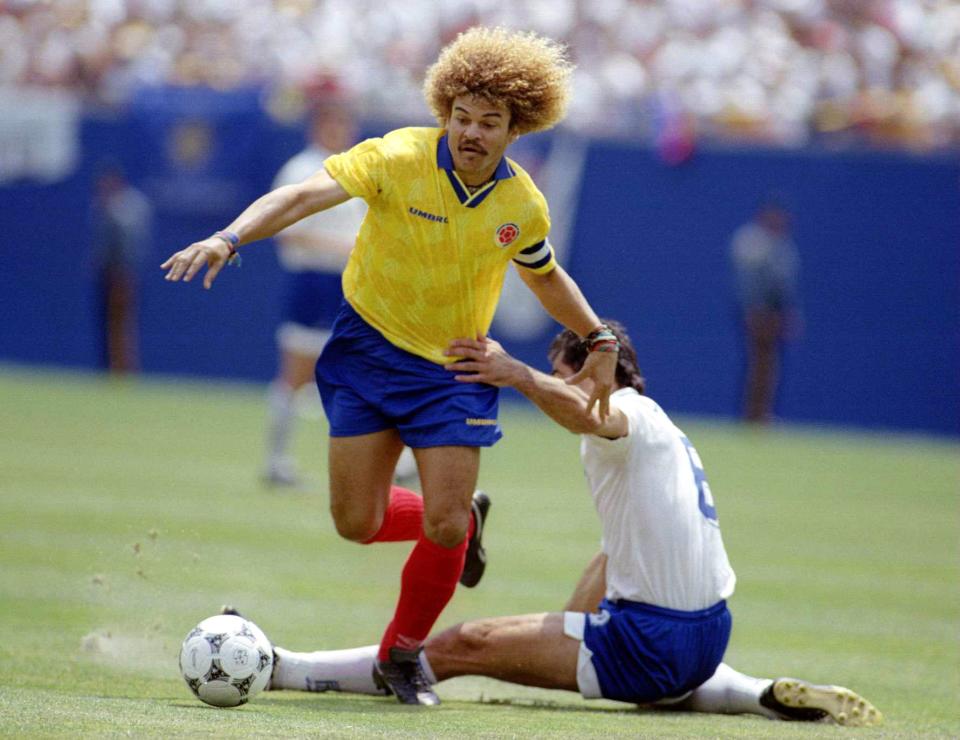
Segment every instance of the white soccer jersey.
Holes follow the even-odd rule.
[[[724,547],[710,490],[699,457],[689,441],[655,402],[626,387],[611,395],[611,406],[621,410],[629,420],[629,435],[615,440],[589,435],[582,437],[581,455],[588,482],[603,527],[602,549],[608,558],[606,573],[608,600],[625,599],[683,611],[701,610],[733,595],[736,580]]]
[[[366,204],[362,199],[354,198],[339,205],[293,224],[282,231],[281,235],[302,235],[307,238],[313,237],[319,240],[326,238],[354,240],[366,213]],[[298,271],[342,272],[348,257],[320,248],[305,247],[278,238],[280,264],[287,270]],[[301,182],[323,169],[323,162],[332,154],[323,148],[311,146],[294,156],[281,168],[273,182],[273,188]]]

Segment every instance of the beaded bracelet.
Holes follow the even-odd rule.
[[[226,230],[221,230],[214,233],[213,236],[221,239],[227,244],[229,252],[226,264],[237,267],[241,267],[242,260],[237,250],[240,239],[236,233]]]
[[[618,341],[614,340],[601,340],[593,343],[588,350],[590,352],[619,352],[620,346]]]

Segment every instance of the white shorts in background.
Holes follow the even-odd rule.
[[[275,335],[279,346],[282,350],[296,354],[305,355],[319,356],[331,335],[331,331],[324,329],[317,329],[291,322],[285,322],[279,326]]]

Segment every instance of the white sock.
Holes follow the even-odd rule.
[[[272,689],[288,689],[310,691],[340,691],[365,694],[384,695],[383,690],[379,689],[373,679],[373,669],[378,649],[378,645],[342,650],[318,651],[306,653],[289,651],[275,646],[278,662],[271,684]]]
[[[755,678],[738,672],[722,662],[712,677],[695,689],[678,707],[691,711],[728,714],[759,714],[777,720],[778,714],[760,704],[759,699],[764,690],[773,682],[769,679]]]
[[[295,395],[292,389],[285,383],[281,381],[275,381],[269,385],[267,394],[268,406],[268,436],[267,440],[268,452],[267,468],[282,465],[286,455],[295,420]]]
[[[271,682],[271,689],[288,689],[320,692],[335,691],[373,695],[384,695],[384,691],[377,686],[372,676],[379,645],[370,645],[352,649],[311,652],[307,653],[290,651],[278,647],[274,647],[278,660],[277,667]],[[436,678],[423,651],[420,655],[421,665],[431,683],[436,683]]]

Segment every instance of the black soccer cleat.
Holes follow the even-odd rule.
[[[378,667],[378,661],[374,661],[372,669],[372,679],[375,686],[384,696],[393,696],[394,693],[381,674]]]
[[[412,651],[405,651],[395,647],[389,650],[389,660],[375,662],[374,679],[376,684],[387,693],[393,693],[400,703],[408,705],[431,706],[439,705],[440,701],[422,668],[418,657],[423,648]]]
[[[459,580],[462,585],[468,588],[474,588],[483,577],[486,565],[486,552],[482,545],[482,537],[491,503],[489,496],[485,492],[478,490],[473,494],[472,505],[472,514],[475,524],[475,528],[472,536],[469,541],[466,553],[464,567]]]
[[[760,697],[760,702],[763,706],[776,712],[784,719],[800,721],[820,721],[828,718],[838,724],[848,726],[873,726],[882,724],[883,716],[872,704],[851,690],[838,686],[812,684],[803,680],[788,678],[780,678],[773,681]]]

